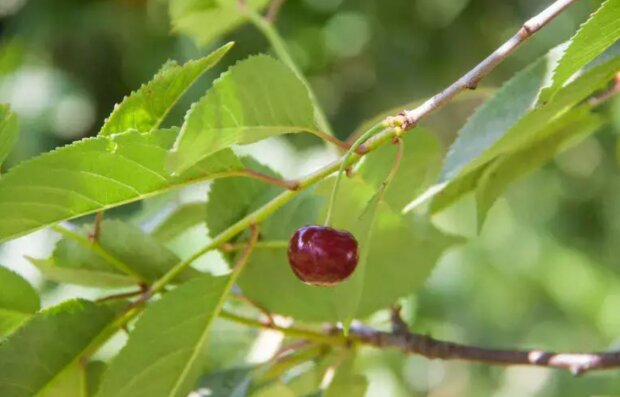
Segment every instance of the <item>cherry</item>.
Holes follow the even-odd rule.
[[[297,229],[290,240],[288,250],[288,257],[292,270],[299,279],[307,284],[319,286],[333,286],[343,281],[351,275],[358,263],[358,244],[354,236],[350,232],[338,230],[325,226],[309,225]]]

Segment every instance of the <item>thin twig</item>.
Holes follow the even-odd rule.
[[[101,224],[103,219],[104,211],[98,211],[95,215],[94,225],[92,234],[89,235],[89,240],[92,242],[98,241],[101,229]]]
[[[240,293],[232,293],[231,296],[241,301],[254,308],[262,314],[265,318],[267,323],[271,324],[275,324],[274,318],[270,312],[265,308],[261,305],[255,302],[244,295]]]
[[[259,180],[260,180],[266,183],[282,187],[289,190],[297,190],[299,187],[299,181],[293,180],[289,180],[281,179],[249,169],[239,171],[239,175],[245,176]]]
[[[405,130],[412,128],[418,123],[420,119],[429,115],[438,109],[442,107],[458,94],[463,91],[469,89],[475,89],[481,80],[485,77],[501,62],[505,59],[536,32],[546,25],[564,10],[578,0],[557,0],[540,13],[523,24],[519,30],[508,40],[485,59],[455,82],[438,94],[432,97],[419,106],[412,110],[405,110],[398,116],[389,118],[392,125],[400,127]]]
[[[250,237],[245,247],[236,262],[232,269],[232,273],[237,276],[238,276],[245,265],[249,259],[250,255],[254,248],[258,240],[259,232],[259,228],[257,224],[250,224]]]
[[[139,290],[122,293],[115,294],[102,297],[96,300],[97,303],[101,303],[113,300],[129,298],[142,294],[145,290],[141,287]]]
[[[277,18],[279,12],[282,5],[284,4],[285,0],[272,0],[272,1],[269,7],[265,16],[265,20],[268,22],[273,24]]]

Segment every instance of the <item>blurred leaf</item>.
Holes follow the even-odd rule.
[[[96,244],[91,243],[87,236],[93,227],[87,225],[85,232],[73,239],[66,237],[58,242],[51,258],[44,260],[31,260],[47,277],[55,281],[97,287],[117,287],[142,283],[149,284],[163,275],[181,260],[180,258],[153,237],[134,225],[117,220],[106,220],[101,223],[99,236]],[[180,282],[186,281],[201,273],[189,267],[182,272],[176,280]]]
[[[241,165],[233,153],[226,150],[206,159],[178,177],[172,177],[163,169],[166,154],[177,135],[177,129],[154,131],[150,133],[129,132],[116,135],[86,139],[42,155],[12,168],[0,181],[0,241],[16,237],[63,220],[71,219],[145,198],[193,183],[224,176],[230,171],[239,169]]]
[[[8,104],[0,104],[0,167],[3,162],[11,151],[17,140],[19,131],[17,117],[15,113],[11,111]]]
[[[253,367],[245,367],[243,368],[235,368],[209,373],[201,378],[198,385],[199,390],[204,389],[208,390],[208,397],[246,397],[249,393],[249,388],[252,380],[250,376]]]
[[[192,389],[200,375],[206,351],[205,346],[212,320],[217,316],[229,287],[230,276],[216,277],[205,275],[180,286],[147,307],[132,333],[126,345],[111,363],[105,374],[97,397],[119,397],[143,395],[153,397],[165,396],[170,397],[186,397]]]
[[[101,224],[97,241],[94,245],[88,238],[88,234],[93,230],[93,226],[86,226],[82,234],[78,234],[73,238],[65,237],[57,243],[52,257],[47,260],[34,260],[33,263],[52,280],[89,286],[104,287],[116,287],[131,284],[135,285],[141,283],[149,284],[162,276],[175,265],[180,262],[180,258],[153,237],[134,225],[117,220],[104,220]],[[187,268],[175,279],[180,282],[186,281],[201,273],[191,268]]]
[[[260,389],[254,393],[252,393],[252,397],[298,397],[288,386],[281,382],[275,382],[267,386]]]
[[[101,361],[92,361],[87,364],[86,373],[86,393],[85,397],[95,396],[99,388],[101,380],[107,368],[106,363]]]
[[[348,355],[344,362],[336,368],[336,374],[333,379],[328,388],[325,390],[324,397],[337,397],[345,395],[349,397],[365,397],[368,386],[368,381],[365,376],[354,373],[354,364],[355,354],[348,354]]]
[[[341,297],[340,301],[338,318],[342,319],[345,335],[348,334],[349,327],[353,319],[358,312],[365,292],[366,274],[366,270],[372,241],[372,237],[382,199],[384,188],[380,187],[373,195],[364,208],[351,230],[358,242],[359,246],[359,257],[357,266],[353,274],[345,281],[340,286],[340,293]]]
[[[169,169],[176,172],[183,171],[205,157],[236,144],[247,144],[280,134],[304,131],[317,131],[314,122],[314,109],[305,86],[286,65],[266,55],[257,55],[237,63],[215,81],[211,89],[188,112],[180,133],[168,160]]]
[[[0,267],[0,337],[4,336],[10,333],[33,314],[39,310],[40,306],[40,300],[37,293],[29,283],[16,273],[4,267]]]
[[[192,60],[181,66],[176,64],[168,65],[138,90],[133,92],[119,104],[115,106],[114,110],[104,124],[98,135],[109,135],[123,132],[133,129],[143,132],[148,132],[158,128],[165,117],[180,98],[199,77],[220,61],[234,43],[229,43],[198,60]]]
[[[539,91],[544,82],[547,69],[547,58],[541,58],[517,74],[511,79],[489,100],[482,105],[467,122],[459,132],[457,138],[451,147],[445,160],[440,180],[444,181],[451,180],[461,173],[472,170],[478,164],[482,162],[480,159],[488,149],[498,141],[528,112],[533,109]]]
[[[436,137],[425,129],[418,127],[415,131],[403,137],[405,146],[401,165],[383,199],[395,210],[399,211],[409,202],[431,184],[437,177],[441,164],[442,152],[440,143]],[[382,184],[393,165],[397,150],[396,145],[386,144],[368,155],[361,166],[359,171],[363,179],[377,189]]]
[[[104,259],[92,252],[82,251],[85,257],[78,262],[56,262],[54,257],[43,259],[28,257],[27,258],[41,273],[47,279],[62,283],[81,285],[90,287],[105,288],[117,288],[129,286],[138,284],[136,279],[128,275],[119,272],[114,269],[109,269]]]
[[[79,362],[83,354],[89,349],[92,342],[114,318],[114,311],[109,307],[82,300],[72,300],[39,313],[0,344],[0,388],[3,397],[30,397],[54,388],[57,382],[67,382],[71,376],[64,371],[71,371]]]
[[[237,0],[171,0],[169,10],[173,28],[173,31],[189,35],[196,41],[198,45],[205,45],[245,22],[248,19],[240,12]],[[254,9],[259,9],[268,3],[270,0],[247,0],[246,5]]]
[[[158,240],[164,242],[170,241],[180,235],[187,230],[192,227],[205,222],[206,214],[206,203],[202,202],[195,202],[182,205],[176,209],[161,223],[153,231],[151,235]]]
[[[355,317],[362,317],[394,303],[397,298],[413,293],[422,285],[443,250],[456,241],[441,234],[425,220],[416,220],[394,212],[383,202],[379,208],[364,274],[363,291]],[[345,282],[336,287],[322,288],[307,285],[299,281],[290,269],[285,249],[255,250],[238,283],[245,295],[259,304],[274,312],[295,317],[298,321],[341,321],[343,313],[342,298],[352,288]],[[330,193],[333,179],[323,182],[314,193],[305,192],[281,208],[265,221],[261,230],[261,237],[267,241],[288,240],[295,230],[302,225],[320,223],[324,218],[326,199]],[[344,178],[334,211],[333,226],[339,229],[353,230],[357,221],[373,194],[373,188],[359,180]]]
[[[590,113],[585,106],[571,111],[556,119],[539,132],[539,138],[528,146],[505,155],[499,157],[491,163],[477,183],[476,194],[478,221],[478,229],[482,227],[488,211],[496,200],[514,180],[538,168],[557,154],[571,146],[575,145],[589,135],[593,133],[603,124],[604,120],[600,117]]]
[[[216,236],[231,225],[241,219],[279,193],[281,189],[257,180],[243,177],[233,177],[218,180],[213,183],[209,192],[206,214],[207,227],[211,236]],[[251,158],[243,158],[242,161],[246,167],[270,176],[281,177],[280,175]]]
[[[532,108],[538,87],[530,86],[526,95],[523,90],[529,83],[525,76],[535,74],[539,83],[546,72],[544,67],[545,63],[540,60],[510,80],[493,98],[480,108],[462,129],[447,156],[441,178],[445,185],[442,192],[436,195],[430,208],[434,212],[441,210],[466,193],[472,190],[482,173],[481,168],[500,155],[526,147],[538,138],[549,124],[596,91],[605,87],[620,67],[620,48],[604,54],[608,60],[590,68],[568,85],[561,89],[552,100],[543,106]],[[514,117],[511,103],[515,103],[523,112],[518,117]],[[517,97],[524,94],[528,99],[527,104]]]
[[[607,0],[600,7],[580,28],[577,32],[571,39],[561,58],[558,62],[553,73],[552,84],[541,92],[540,101],[542,103],[546,102],[553,97],[570,77],[598,56],[620,38],[620,0]]]

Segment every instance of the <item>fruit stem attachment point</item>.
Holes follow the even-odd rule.
[[[331,194],[328,206],[325,222],[325,226],[331,226],[332,214],[340,183],[342,176],[349,165],[350,159],[353,153],[364,143],[373,136],[384,131],[387,127],[382,123],[380,123],[375,125],[362,134],[351,146],[345,154],[344,154],[340,163],[340,167]]]

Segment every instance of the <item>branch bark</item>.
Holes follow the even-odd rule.
[[[581,375],[589,371],[620,368],[620,351],[581,353],[562,353],[539,350],[497,349],[474,346],[435,339],[430,336],[411,332],[397,313],[392,315],[393,332],[379,331],[369,327],[358,324],[351,325],[348,336],[344,336],[341,329],[335,326],[327,326],[324,332],[291,326],[286,328],[272,323],[266,323],[223,311],[221,317],[247,326],[270,329],[281,332],[287,336],[325,345],[347,347],[354,345],[362,345],[371,346],[383,349],[388,348],[396,348],[407,354],[417,354],[429,359],[456,360],[506,366],[523,365],[563,369],[569,370],[573,375]]]
[[[515,34],[480,63],[444,90],[429,99],[415,109],[402,111],[398,116],[388,118],[391,124],[404,130],[412,128],[422,119],[442,107],[463,90],[476,89],[480,81],[487,75],[499,64],[535,33],[578,0],[557,0],[537,15],[525,22]]]

